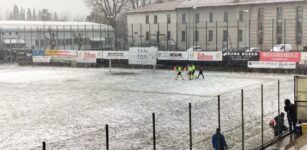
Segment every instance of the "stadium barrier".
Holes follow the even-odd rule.
[[[289,80],[279,81],[263,84],[259,87],[246,88],[236,91],[219,95],[208,102],[202,102],[199,104],[194,104],[194,108],[190,102],[187,108],[182,112],[188,110],[188,119],[186,125],[189,126],[186,137],[188,137],[188,140],[181,140],[177,141],[187,146],[177,145],[177,149],[179,147],[192,150],[193,149],[211,149],[211,136],[215,129],[211,129],[210,133],[199,130],[197,125],[210,122],[217,128],[220,128],[225,137],[229,149],[264,149],[274,142],[288,134],[288,132],[275,136],[269,124],[269,120],[281,113],[281,98],[287,98],[288,95],[292,93],[293,88],[292,86],[293,80]],[[129,142],[133,142],[133,138],[123,139],[122,140],[114,138],[115,134],[121,134],[119,130],[114,127],[109,128],[109,124],[106,124],[105,128],[96,132],[104,132],[105,138],[103,143],[103,137],[98,138],[98,141],[91,139],[95,139],[97,135],[90,133],[89,134],[65,141],[50,143],[46,145],[46,141],[43,142],[42,148],[43,150],[63,148],[72,149],[82,147],[82,143],[91,149],[94,148],[110,150],[108,149],[114,149],[115,143],[111,140],[116,140],[116,145],[124,144],[126,149],[129,149]],[[152,146],[154,150],[158,147],[163,149],[164,144],[172,145],[165,139],[161,140],[163,134],[168,134],[163,129],[163,125],[157,122],[156,114],[152,112],[152,130],[143,134],[151,134],[151,138],[140,138]],[[212,111],[213,109],[216,114],[216,119],[211,120],[207,118],[203,121],[206,116],[206,111]],[[229,117],[229,112],[225,112],[224,107],[232,107],[235,112],[229,121],[227,118]],[[216,103],[216,108],[206,108],[207,103]],[[249,107],[251,107],[257,107],[253,110],[260,110],[250,113]],[[147,147],[150,145],[138,145],[141,147]],[[268,110],[265,110],[268,106],[272,108]],[[267,99],[275,99],[277,100],[270,101]],[[272,94],[272,90],[276,92],[276,94]],[[238,106],[235,102],[239,102]],[[160,131],[157,131],[157,126]],[[270,91],[265,93],[264,90],[266,91]],[[89,144],[88,142],[94,142]],[[103,134],[98,135],[103,136]],[[149,139],[150,141],[145,141]]]

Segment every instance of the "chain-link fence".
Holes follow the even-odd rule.
[[[161,107],[155,106],[155,113],[140,117],[127,116],[129,121],[119,124],[109,124],[108,127],[101,126],[101,129],[82,135],[77,136],[73,138],[56,141],[46,141],[45,149],[115,149],[119,150],[124,149],[183,149],[212,149],[212,136],[215,132],[216,128],[220,127],[222,134],[224,134],[229,149],[255,149],[263,147],[275,139],[273,128],[269,125],[269,121],[283,111],[284,101],[287,98],[292,99],[294,82],[293,79],[278,80],[268,81],[261,85],[256,83],[251,86],[243,87],[239,89],[235,89],[217,96],[187,95],[176,95],[182,99],[186,99],[187,103],[180,103],[172,99],[167,102],[160,104],[168,107]],[[159,97],[174,95],[173,93],[162,93],[146,92],[149,97],[161,94]],[[41,146],[33,149],[41,149]]]

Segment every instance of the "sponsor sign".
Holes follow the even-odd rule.
[[[157,62],[157,55],[158,49],[154,47],[131,47],[133,48],[129,48],[129,64],[133,64],[148,65],[155,65]]]
[[[307,52],[301,52],[301,59],[299,64],[303,65],[307,65]]]
[[[45,51],[43,50],[32,50],[32,56],[45,56]]]
[[[48,56],[33,56],[32,59],[33,62],[36,63],[49,63],[50,61],[50,57]]]
[[[77,62],[82,63],[96,63],[97,55],[98,54],[97,51],[78,51],[78,53]]]
[[[265,61],[267,62],[261,61],[248,61],[248,68],[262,68],[279,69],[296,69],[296,63],[294,62],[271,62]]]
[[[189,53],[189,60],[192,61],[221,61],[223,60],[222,53],[223,52],[217,51],[215,52],[193,52]]]
[[[127,51],[103,51],[103,59],[128,59],[129,57],[129,52]]]
[[[255,61],[257,60],[258,62],[259,58],[259,53],[257,52],[224,52],[223,55],[223,57],[229,60],[236,61],[248,61],[255,60]]]
[[[50,58],[50,62],[53,62],[68,63],[76,60],[77,56],[77,51],[75,50],[46,50],[45,52],[45,56],[49,56]]]
[[[260,52],[260,61],[265,61],[282,62],[300,62],[301,57],[301,53],[299,52]]]
[[[158,60],[189,60],[189,53],[187,52],[183,52],[167,51],[159,51],[158,54]]]

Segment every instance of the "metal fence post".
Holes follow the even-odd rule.
[[[274,50],[274,19],[272,19],[272,50]]]
[[[242,150],[244,150],[245,139],[244,134],[245,136],[244,121],[244,91],[242,88],[241,93],[241,110],[242,118],[241,116],[242,122]]]
[[[220,131],[221,133],[221,128],[220,119],[221,121],[220,116],[220,95],[218,95],[218,128]],[[218,133],[218,146],[219,150],[220,150],[220,136]]]
[[[216,52],[218,49],[218,22],[216,20]]]
[[[107,123],[105,127],[106,133],[106,150],[109,150],[109,128]]]
[[[277,98],[278,102],[278,115],[280,115],[280,80],[278,80],[278,90],[277,88],[278,92],[278,100]],[[278,117],[278,136],[280,136],[279,132],[280,128],[280,119],[282,118]]]
[[[46,142],[42,142],[42,150],[46,150]]]
[[[191,108],[192,109],[191,103],[189,103],[189,131],[190,135],[189,133],[190,139],[190,150],[192,150],[192,115],[191,110],[192,112]]]
[[[155,128],[155,113],[152,113],[152,119],[153,123],[152,121],[153,125],[153,149],[156,150],[156,141]]]
[[[264,111],[263,96],[263,85],[261,85],[261,148],[263,148],[264,144]]]
[[[286,50],[286,46],[285,48],[286,40],[286,19],[284,19],[284,53]]]

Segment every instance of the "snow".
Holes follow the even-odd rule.
[[[52,67],[34,67],[0,66],[0,149],[39,149],[42,141],[47,141],[47,149],[105,149],[105,123],[110,125],[110,148],[118,150],[133,149],[152,149],[152,113],[156,112],[157,149],[169,149],[184,150],[189,148],[188,103],[192,102],[193,149],[210,149],[211,137],[217,126],[217,95],[221,95],[221,120],[222,130],[231,149],[240,149],[241,143],[241,89],[245,89],[244,94],[245,131],[246,149],[256,148],[260,143],[260,85],[264,83],[264,101],[266,141],[273,138],[273,134],[267,124],[268,120],[277,114],[277,79],[281,80],[281,102],[286,98],[293,99],[293,75],[246,73],[205,72],[205,79],[193,80],[175,80],[175,71],[158,70],[154,72],[150,70],[126,69],[112,69],[112,74],[106,69],[95,69]]]

